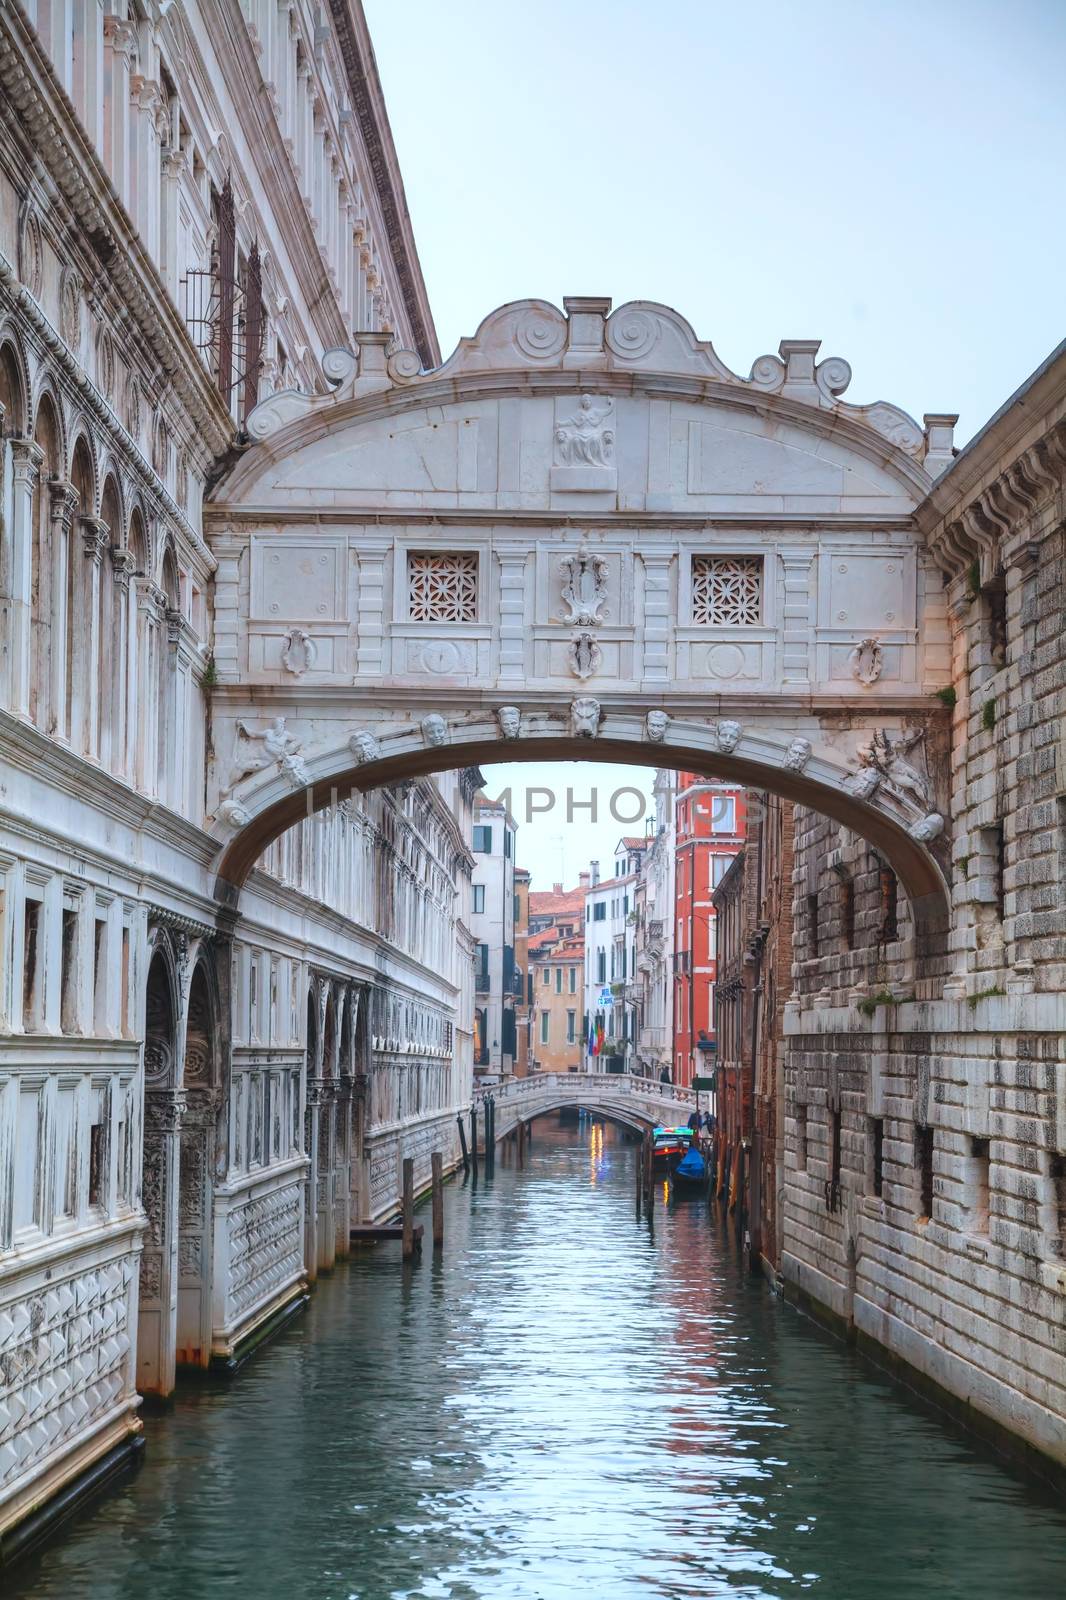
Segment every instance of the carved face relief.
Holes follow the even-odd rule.
[[[742,727],[739,722],[729,719],[723,719],[718,722],[715,729],[715,735],[719,751],[726,754],[734,751],[742,735]]]
[[[660,709],[653,709],[647,713],[645,720],[645,737],[651,742],[660,743],[664,741],[669,727],[670,719],[667,713]]]
[[[424,741],[431,748],[443,746],[447,742],[448,734],[447,724],[443,716],[432,712],[421,720],[421,729]]]
[[[247,809],[234,800],[226,799],[220,805],[217,812],[217,819],[227,826],[237,829],[244,827],[251,821],[251,815]]]
[[[944,826],[944,821],[942,816],[936,813],[930,813],[916,823],[908,830],[911,837],[919,843],[929,843],[943,832]]]
[[[349,747],[359,764],[374,761],[380,758],[380,747],[375,737],[369,731],[361,731],[352,735],[349,740]]]
[[[797,737],[790,742],[784,758],[784,765],[787,769],[798,772],[803,771],[812,754],[812,744],[804,738]]]
[[[852,774],[844,781],[844,787],[847,792],[857,798],[864,800],[868,800],[875,794],[881,783],[881,774],[873,767],[865,767],[858,772]]]
[[[519,708],[514,706],[502,706],[496,710],[496,717],[502,739],[518,739],[521,729],[521,712]]]
[[[570,710],[570,726],[573,737],[592,738],[597,737],[602,714],[599,701],[592,697],[579,697],[572,702]]]

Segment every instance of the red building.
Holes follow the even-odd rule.
[[[713,1071],[715,1032],[714,987],[716,980],[717,944],[713,893],[743,843],[745,826],[745,790],[708,781],[691,772],[680,772],[675,803],[675,907],[673,1021],[674,1053],[673,1080],[680,1085],[689,1085],[693,1077]]]

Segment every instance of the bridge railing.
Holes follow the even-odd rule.
[[[473,1099],[479,1104],[490,1096],[502,1107],[518,1111],[523,1103],[555,1099],[560,1092],[572,1093],[576,1101],[588,1095],[600,1100],[662,1102],[664,1111],[670,1106],[695,1107],[695,1097],[692,1090],[653,1078],[627,1074],[599,1073],[536,1073],[524,1078],[512,1078],[495,1085],[477,1086]]]

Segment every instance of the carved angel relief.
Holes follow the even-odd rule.
[[[925,734],[922,728],[904,730],[897,735],[892,735],[886,730],[875,731],[869,742],[858,750],[857,755],[860,771],[855,777],[861,778],[863,774],[876,774],[878,783],[897,798],[911,803],[924,813],[928,810],[930,799],[930,788],[928,776],[906,758],[923,743]]]
[[[575,411],[569,410],[560,415],[557,409],[553,444],[554,448],[551,484],[554,489],[583,490],[613,489],[616,483],[614,456],[615,433],[613,424],[614,402],[608,398],[598,402],[590,394],[582,394]]]

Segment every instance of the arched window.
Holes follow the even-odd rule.
[[[108,531],[109,546],[102,556],[98,582],[96,643],[97,659],[94,665],[97,681],[96,751],[103,765],[111,764],[114,702],[117,684],[121,683],[121,667],[115,660],[115,617],[118,610],[115,572],[110,550],[120,548],[123,542],[122,512],[116,480],[110,475],[105,482],[101,503],[101,518]]]
[[[31,624],[30,715],[35,725],[44,731],[48,731],[50,711],[49,683],[52,651],[53,563],[50,480],[61,476],[62,467],[59,423],[51,399],[45,395],[38,408],[34,439],[43,453],[34,493],[32,523],[30,615]]]
[[[94,596],[93,576],[95,556],[73,529],[69,538],[66,580],[65,635],[65,715],[67,736],[81,753],[89,755],[89,678],[94,664],[87,658],[91,641],[90,609]],[[77,497],[74,514],[82,517],[91,516],[94,509],[93,464],[86,439],[83,435],[78,440],[72,457],[71,482]]]

